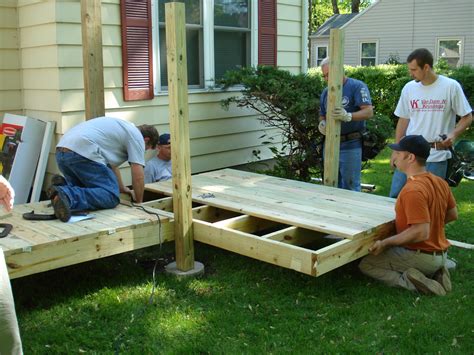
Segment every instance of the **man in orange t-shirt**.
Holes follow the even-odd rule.
[[[398,144],[391,144],[390,148],[394,151],[394,160],[398,169],[408,176],[407,182],[399,194],[395,207],[396,217],[395,221],[397,234],[388,238],[376,241],[369,249],[370,254],[363,259],[358,267],[364,274],[384,282],[390,286],[401,287],[413,291],[417,290],[426,294],[444,295],[451,290],[451,283],[449,273],[446,266],[449,243],[446,238],[444,228],[445,224],[457,219],[457,209],[453,195],[447,183],[442,179],[426,171],[425,164],[430,152],[430,144],[420,135],[412,135],[403,137]]]

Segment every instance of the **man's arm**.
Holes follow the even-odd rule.
[[[406,118],[400,117],[399,117],[396,128],[395,137],[395,143],[398,143],[406,134],[407,128],[410,120]],[[395,151],[393,151],[391,157],[390,161],[390,165],[393,169],[395,167],[394,164],[394,159]]]
[[[117,167],[111,167],[113,171],[117,178],[119,187],[119,191],[122,193],[130,194],[130,190],[126,187],[124,186],[120,172],[119,168]]]
[[[143,203],[144,187],[144,169],[142,165],[135,163],[130,163],[131,168],[132,184],[133,190],[135,197],[135,202],[139,203]]]
[[[369,250],[370,253],[374,255],[378,255],[386,249],[393,246],[401,246],[414,243],[423,241],[429,239],[430,224],[428,221],[427,223],[413,224],[402,232],[400,233],[385,239],[376,241]]]
[[[472,112],[462,117],[461,118],[456,125],[453,131],[448,134],[447,138],[443,141],[442,142],[442,146],[447,148],[453,145],[456,138],[462,134],[472,123],[473,119]]]
[[[455,207],[448,210],[445,216],[445,220],[444,223],[447,224],[458,219],[458,214],[457,207]]]
[[[373,106],[371,105],[361,105],[360,108],[360,110],[352,113],[352,120],[355,121],[361,121],[366,120],[372,117],[373,117],[374,113],[373,112]]]

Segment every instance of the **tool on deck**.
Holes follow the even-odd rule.
[[[57,218],[54,213],[51,214],[47,214],[35,213],[33,209],[31,212],[25,213],[22,215],[24,219],[28,220],[39,221],[49,220],[53,220],[57,219]],[[71,213],[74,216],[84,216],[88,215],[88,211],[76,211]]]
[[[4,228],[3,229],[0,233],[0,238],[3,238],[7,236],[11,231],[13,227],[11,224],[5,223],[0,223],[0,228]]]

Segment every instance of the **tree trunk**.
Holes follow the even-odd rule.
[[[352,0],[351,5],[351,12],[354,13],[359,13],[360,0]]]
[[[337,1],[339,0],[331,0],[333,11],[334,14],[338,14],[340,13],[339,10]]]

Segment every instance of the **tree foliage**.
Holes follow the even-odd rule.
[[[372,2],[372,0],[312,0],[312,7],[310,17],[311,32],[315,32],[328,18],[335,14],[341,14],[354,13],[364,9],[368,7]]]

